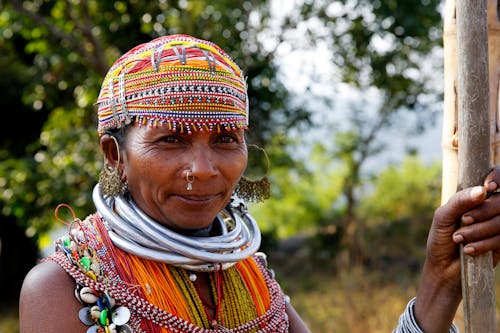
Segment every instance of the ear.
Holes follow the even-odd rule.
[[[107,161],[108,165],[113,168],[121,168],[122,156],[120,156],[120,148],[115,138],[108,134],[103,134],[100,139],[100,144],[104,157]]]

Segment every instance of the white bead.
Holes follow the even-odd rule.
[[[79,294],[80,298],[84,303],[91,304],[96,303],[98,299],[98,296],[94,294],[93,290],[92,289],[88,287],[85,287],[81,289]]]
[[[81,308],[78,314],[78,316],[81,322],[85,325],[89,326],[94,324],[94,321],[91,316],[90,311],[88,307],[85,307]]]
[[[131,316],[131,312],[130,311],[127,307],[121,306],[119,307],[113,311],[112,316],[112,322],[117,325],[120,326],[126,324],[129,320]]]

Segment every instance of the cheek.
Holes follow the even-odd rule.
[[[229,170],[231,174],[231,179],[232,177],[236,183],[239,179],[240,179],[244,172],[247,164],[247,156],[246,152],[245,152],[233,158],[232,162],[230,165]]]
[[[170,162],[156,154],[130,155],[125,164],[124,174],[129,182],[129,185],[149,186],[153,186],[156,184],[163,184],[162,179],[169,177],[173,177],[172,173],[174,169],[174,163]]]
[[[247,164],[247,159],[245,154],[245,158],[240,162],[239,167],[239,172],[238,179],[242,176],[246,168]]]

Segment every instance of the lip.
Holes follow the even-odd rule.
[[[217,199],[220,195],[218,194],[209,194],[205,195],[199,194],[179,194],[174,196],[179,199],[181,201],[187,204],[194,205],[205,205],[210,203]]]

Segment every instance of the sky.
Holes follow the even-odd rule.
[[[344,115],[343,110],[349,110],[349,104],[363,97],[349,86],[335,81],[336,74],[332,59],[332,52],[326,44],[321,44],[314,48],[298,49],[292,48],[290,44],[299,45],[303,35],[299,26],[296,35],[285,36],[291,40],[289,44],[280,45],[276,52],[281,68],[280,76],[282,81],[288,89],[300,101],[309,101],[318,97],[331,98],[334,102],[331,108],[325,108],[320,104],[316,109],[312,101],[313,109],[322,110],[313,114],[313,121],[324,124],[326,118],[337,124],[342,120],[338,118]],[[374,161],[370,161],[368,168],[382,168],[392,163],[397,163],[403,159],[408,148],[417,148],[423,161],[429,163],[441,159],[441,142],[442,120],[441,114],[437,114],[433,111],[434,123],[427,126],[426,131],[419,135],[410,135],[405,133],[411,132],[416,120],[415,115],[410,114],[402,115],[396,127],[386,130],[380,139],[388,146],[383,153],[376,157]],[[285,15],[289,13],[300,0],[273,0],[271,8],[273,13],[278,21]],[[308,136],[309,140],[328,137],[327,129],[312,128]],[[437,73],[434,81],[436,91],[443,91],[443,73]],[[378,100],[377,92],[363,92],[367,100],[374,101]],[[434,61],[440,62],[443,56],[442,50],[436,50],[432,55]],[[423,67],[422,71],[435,71],[429,64]],[[306,91],[307,85],[311,85],[310,92]],[[442,111],[442,107],[437,107],[438,112]],[[368,104],[366,112],[370,112]]]

